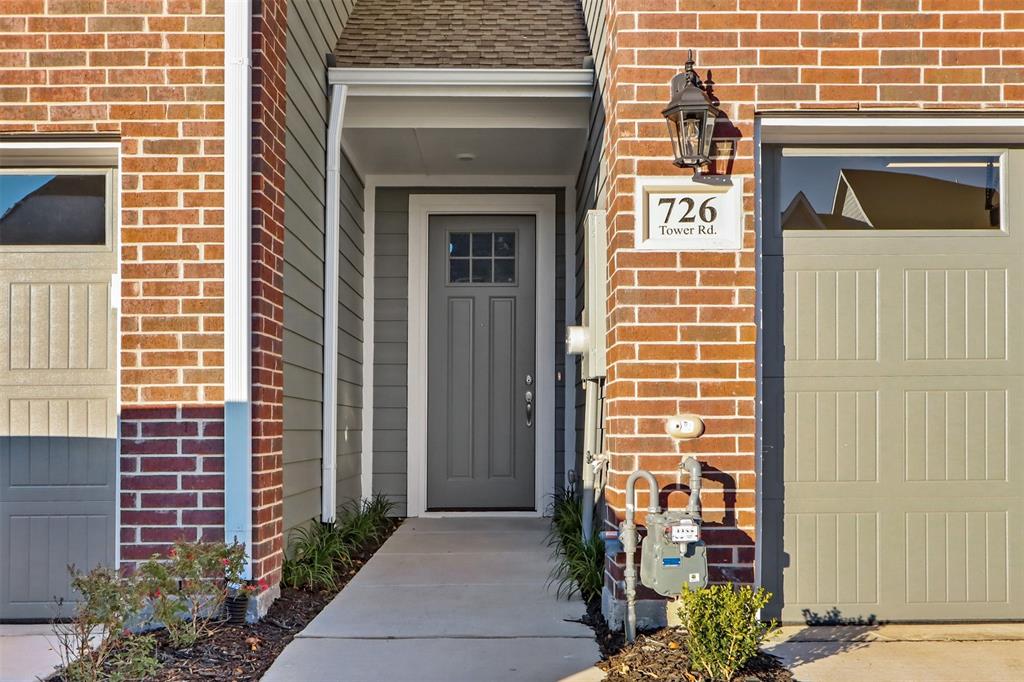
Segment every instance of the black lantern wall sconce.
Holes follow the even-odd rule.
[[[699,171],[700,167],[709,163],[712,140],[716,121],[719,111],[710,97],[708,90],[694,70],[693,53],[690,49],[684,72],[676,75],[671,82],[671,97],[668,106],[661,112],[666,119],[675,157],[674,164],[681,168],[693,168]]]

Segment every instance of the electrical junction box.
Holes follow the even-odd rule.
[[[678,595],[684,587],[693,591],[706,587],[708,580],[708,570],[705,544],[700,538],[700,517],[685,510],[670,510],[659,513],[648,513],[647,518],[647,535],[641,546],[640,581],[645,585],[663,596]]]

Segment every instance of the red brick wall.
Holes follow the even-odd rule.
[[[161,550],[174,538],[220,538],[223,519],[223,314],[223,0],[4,0],[0,5],[0,135],[110,133],[120,137],[122,161],[120,231],[122,291],[121,328],[122,472],[122,558],[128,562]]]
[[[608,499],[612,518],[622,516],[625,478],[635,466],[656,471],[662,488],[685,482],[676,469],[681,456],[694,452],[705,465],[704,504],[713,580],[752,581],[755,515],[755,297],[753,124],[756,111],[785,109],[982,108],[1024,105],[1024,0],[608,0],[607,126],[603,157],[607,170],[610,273],[607,408],[607,448],[612,458]],[[635,176],[689,174],[672,166],[661,110],[667,101],[669,80],[681,69],[692,47],[702,77],[709,68],[724,114],[716,134],[735,141],[731,172],[743,179],[746,229],[743,250],[737,253],[681,253],[633,251]],[[687,444],[664,436],[663,419],[684,410],[706,417],[707,435]],[[609,588],[621,578],[621,561],[609,567]],[[672,506],[685,504],[686,492],[671,495]]]
[[[285,102],[285,50],[287,11],[286,0],[263,0],[254,4],[253,35],[253,261],[252,266],[253,308],[253,394],[253,579],[265,578],[272,584],[279,582],[283,550],[283,278],[284,254]]]

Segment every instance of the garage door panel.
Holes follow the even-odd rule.
[[[76,505],[74,511],[62,514],[50,509],[16,509],[5,516],[0,540],[8,557],[8,574],[0,590],[0,598],[5,605],[4,617],[10,619],[53,617],[57,612],[57,599],[73,601],[76,597],[68,582],[68,565],[85,571],[102,564],[109,564],[115,535],[113,517],[105,505],[97,504],[91,511],[88,505]]]
[[[875,361],[877,357],[877,269],[830,269],[787,269],[784,276],[785,318],[785,361]]]
[[[1006,268],[925,268],[904,270],[905,355],[905,360],[1005,360],[1007,356],[1008,295],[1007,291],[1008,275]]]
[[[827,604],[833,605],[874,604],[878,602],[879,580],[879,527],[877,514],[848,511],[829,512],[787,513],[785,517],[787,532],[784,545],[788,560],[788,566],[783,587],[788,611],[792,605],[800,605],[797,615],[802,616],[802,610],[810,605]]]

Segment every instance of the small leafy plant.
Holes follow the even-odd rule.
[[[237,586],[245,561],[244,547],[239,544],[178,542],[169,551],[167,561],[156,555],[139,566],[138,575],[155,619],[166,627],[171,644],[179,649],[193,646],[198,639],[209,631],[209,621],[220,616],[233,576]]]
[[[758,612],[773,596],[762,588],[755,591],[749,586],[735,588],[731,583],[727,585],[714,585],[705,589],[691,591],[684,585],[680,598],[682,604],[679,613],[687,638],[687,647],[692,671],[709,680],[727,682],[757,653],[760,646],[777,627],[775,620],[765,623],[758,619]]]
[[[555,494],[551,507],[551,530],[549,534],[549,545],[553,547],[553,556],[555,562],[550,581],[557,584],[557,594],[569,597],[578,594],[587,602],[600,598],[604,582],[605,549],[603,540],[595,527],[588,542],[582,538],[583,516],[583,503],[574,483]]]
[[[100,680],[115,680],[142,679],[151,674],[160,665],[153,655],[155,645],[151,637],[133,635],[130,629],[143,607],[144,597],[137,580],[119,574],[110,568],[98,567],[86,573],[81,573],[73,566],[68,566],[72,575],[71,586],[82,596],[73,617],[66,621],[55,620],[52,624],[65,680],[69,682],[96,682]]]

